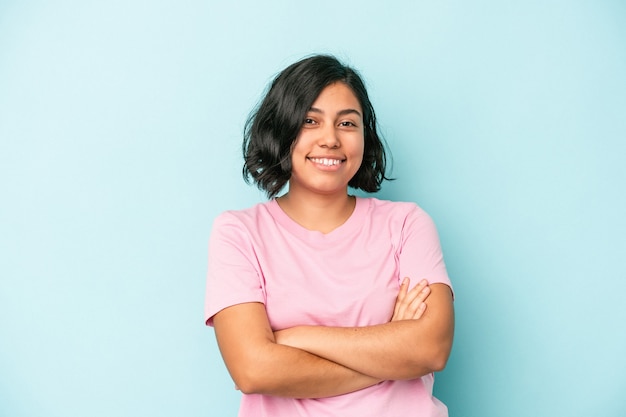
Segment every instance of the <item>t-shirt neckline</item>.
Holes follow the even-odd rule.
[[[307,229],[295,221],[286,214],[279,205],[275,198],[268,202],[269,212],[279,225],[291,233],[305,240],[315,240],[327,242],[342,239],[352,234],[352,232],[359,229],[368,207],[367,199],[356,196],[355,206],[353,211],[346,221],[335,229],[328,233]]]

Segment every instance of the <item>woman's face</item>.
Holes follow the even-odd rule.
[[[289,183],[290,191],[307,191],[321,194],[346,193],[348,183],[357,172],[362,163],[364,150],[364,138],[363,113],[360,103],[350,88],[343,83],[337,82],[326,87],[320,94],[307,113],[303,125],[293,146],[292,155],[292,175]]]

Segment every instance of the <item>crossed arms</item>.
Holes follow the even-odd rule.
[[[237,387],[243,392],[297,398],[319,398],[349,393],[375,384],[384,380],[413,379],[444,368],[451,350],[454,327],[454,316],[451,289],[445,284],[428,285],[424,280],[408,292],[409,282],[405,280],[400,289],[392,317],[388,323],[372,326],[352,327],[299,326],[275,332],[271,329],[264,305],[260,303],[244,303],[225,308],[214,316],[213,322],[219,347],[227,367]]]

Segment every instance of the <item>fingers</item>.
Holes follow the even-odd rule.
[[[430,295],[430,287],[428,286],[426,281],[422,281],[422,282],[410,291],[415,293],[415,298],[411,302],[407,310],[409,320],[410,319],[418,319],[422,316],[425,311],[427,306],[425,302],[426,298]],[[409,299],[411,298],[409,295]]]
[[[405,299],[408,305],[405,311],[405,319],[418,319],[422,316],[426,309],[425,301],[430,293],[430,288],[426,280],[423,280],[410,291],[409,291]]]
[[[407,295],[409,285],[410,281],[408,277],[403,279],[394,307],[394,312],[392,320],[398,316],[404,313],[405,306],[403,303]]]
[[[391,321],[400,320],[419,319],[424,313],[426,309],[426,305],[425,301],[430,293],[430,289],[426,280],[422,280],[415,287],[408,291],[408,289],[410,282],[408,278],[405,278],[402,283],[394,308],[394,313]]]

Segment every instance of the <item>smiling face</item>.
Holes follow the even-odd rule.
[[[326,87],[317,98],[307,113],[301,129],[292,149],[292,173],[289,183],[289,194],[307,192],[326,195],[338,194],[346,196],[348,183],[358,170],[363,160],[364,144],[363,112],[360,103],[350,88],[343,83],[337,82]]]

